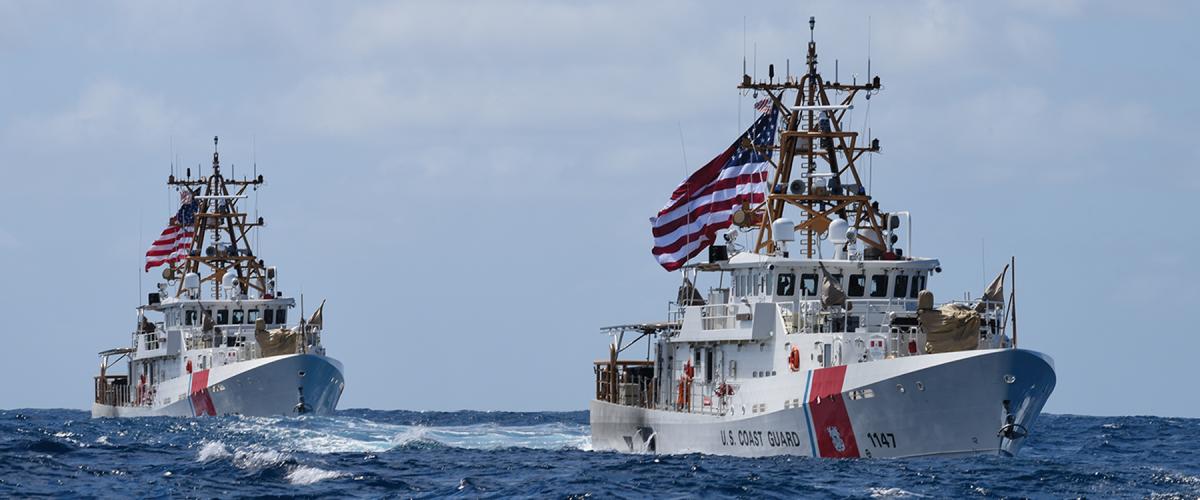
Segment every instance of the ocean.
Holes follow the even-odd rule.
[[[349,409],[330,417],[270,418],[221,417],[199,418],[90,419],[87,412],[75,410],[22,409],[0,411],[0,496],[113,497],[378,497],[557,498],[606,497],[653,498],[733,497],[754,498],[1135,497],[1200,498],[1200,419],[1042,415],[1020,457],[978,457],[962,459],[836,460],[790,457],[750,459],[699,455],[651,456],[590,451],[587,412],[426,412]]]

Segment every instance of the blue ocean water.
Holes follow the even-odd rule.
[[[196,497],[258,496],[461,497],[789,497],[1200,497],[1200,419],[1043,415],[1019,458],[981,457],[963,459],[825,460],[800,457],[749,459],[698,455],[642,456],[590,451],[586,412],[513,413],[505,412],[433,412],[346,410],[333,417],[269,418],[201,418],[90,419],[86,412],[73,410],[0,410],[0,497],[47,495],[77,497],[147,496]]]

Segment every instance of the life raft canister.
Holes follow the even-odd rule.
[[[791,371],[795,372],[799,371],[800,367],[800,354],[799,350],[797,346],[792,346],[790,353],[788,357],[788,364]]]

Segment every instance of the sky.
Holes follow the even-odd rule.
[[[1193,381],[1200,336],[1187,311],[1200,301],[1193,203],[1200,192],[1200,142],[1195,141],[1200,40],[1192,25],[1200,7],[1190,2],[396,2],[0,2],[0,306],[6,355],[0,369],[0,407],[90,407],[99,350],[128,344],[137,305],[159,274],[141,272],[145,250],[171,214],[170,168],[208,165],[215,134],[226,166],[240,176],[256,168],[268,181],[254,200],[265,220],[259,255],[280,269],[279,287],[314,303],[326,297],[324,343],[347,368],[342,408],[572,410],[585,408],[593,392],[592,361],[607,355],[603,325],[663,320],[679,279],[655,264],[648,221],[682,178],[724,149],[751,122],[754,96],[737,92],[744,58],[751,74],[802,63],[812,15],[823,74],[865,80],[868,56],[885,89],[853,111],[853,128],[868,127],[884,148],[869,164],[872,194],[886,209],[913,212],[913,253],[940,259],[944,270],[929,283],[939,300],[976,294],[1015,254],[1021,345],[1055,357],[1059,383],[1045,410],[1056,413],[1200,417]]]

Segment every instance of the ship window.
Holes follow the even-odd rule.
[[[257,320],[259,316],[259,310],[255,309],[248,309],[247,312],[247,316],[246,320],[247,324],[254,324]]]
[[[232,312],[232,324],[239,325],[244,323],[244,318],[245,312],[239,309]]]
[[[848,293],[850,297],[862,297],[865,293],[866,277],[862,274],[854,274],[849,276]]]
[[[830,279],[836,287],[844,290],[842,283],[843,283],[843,274],[830,274]]]
[[[893,290],[893,297],[898,298],[903,298],[907,296],[909,280],[907,275],[896,275]]]
[[[287,320],[287,312],[286,308],[281,308],[277,310],[276,317],[277,323],[286,324]]]
[[[801,274],[801,286],[804,294],[809,297],[816,296],[817,294],[817,275],[812,273]]]
[[[777,282],[776,295],[781,296],[793,296],[795,293],[795,273],[780,273],[777,278]]]
[[[713,349],[709,348],[710,349],[706,349],[705,364],[705,381],[710,382],[714,380],[714,356]]]
[[[216,323],[222,325],[229,324],[229,311],[226,309],[220,309],[216,311]]]
[[[870,297],[887,297],[887,290],[888,278],[886,274],[877,274],[871,276],[871,286]]]
[[[274,310],[269,308],[264,310],[264,322],[267,324],[275,324],[274,317]]]
[[[917,298],[920,291],[925,288],[925,283],[926,277],[923,275],[918,275],[914,277],[912,289],[910,294],[910,298]]]
[[[195,325],[196,315],[196,311],[190,309],[185,311],[184,320],[185,325],[190,326]]]

